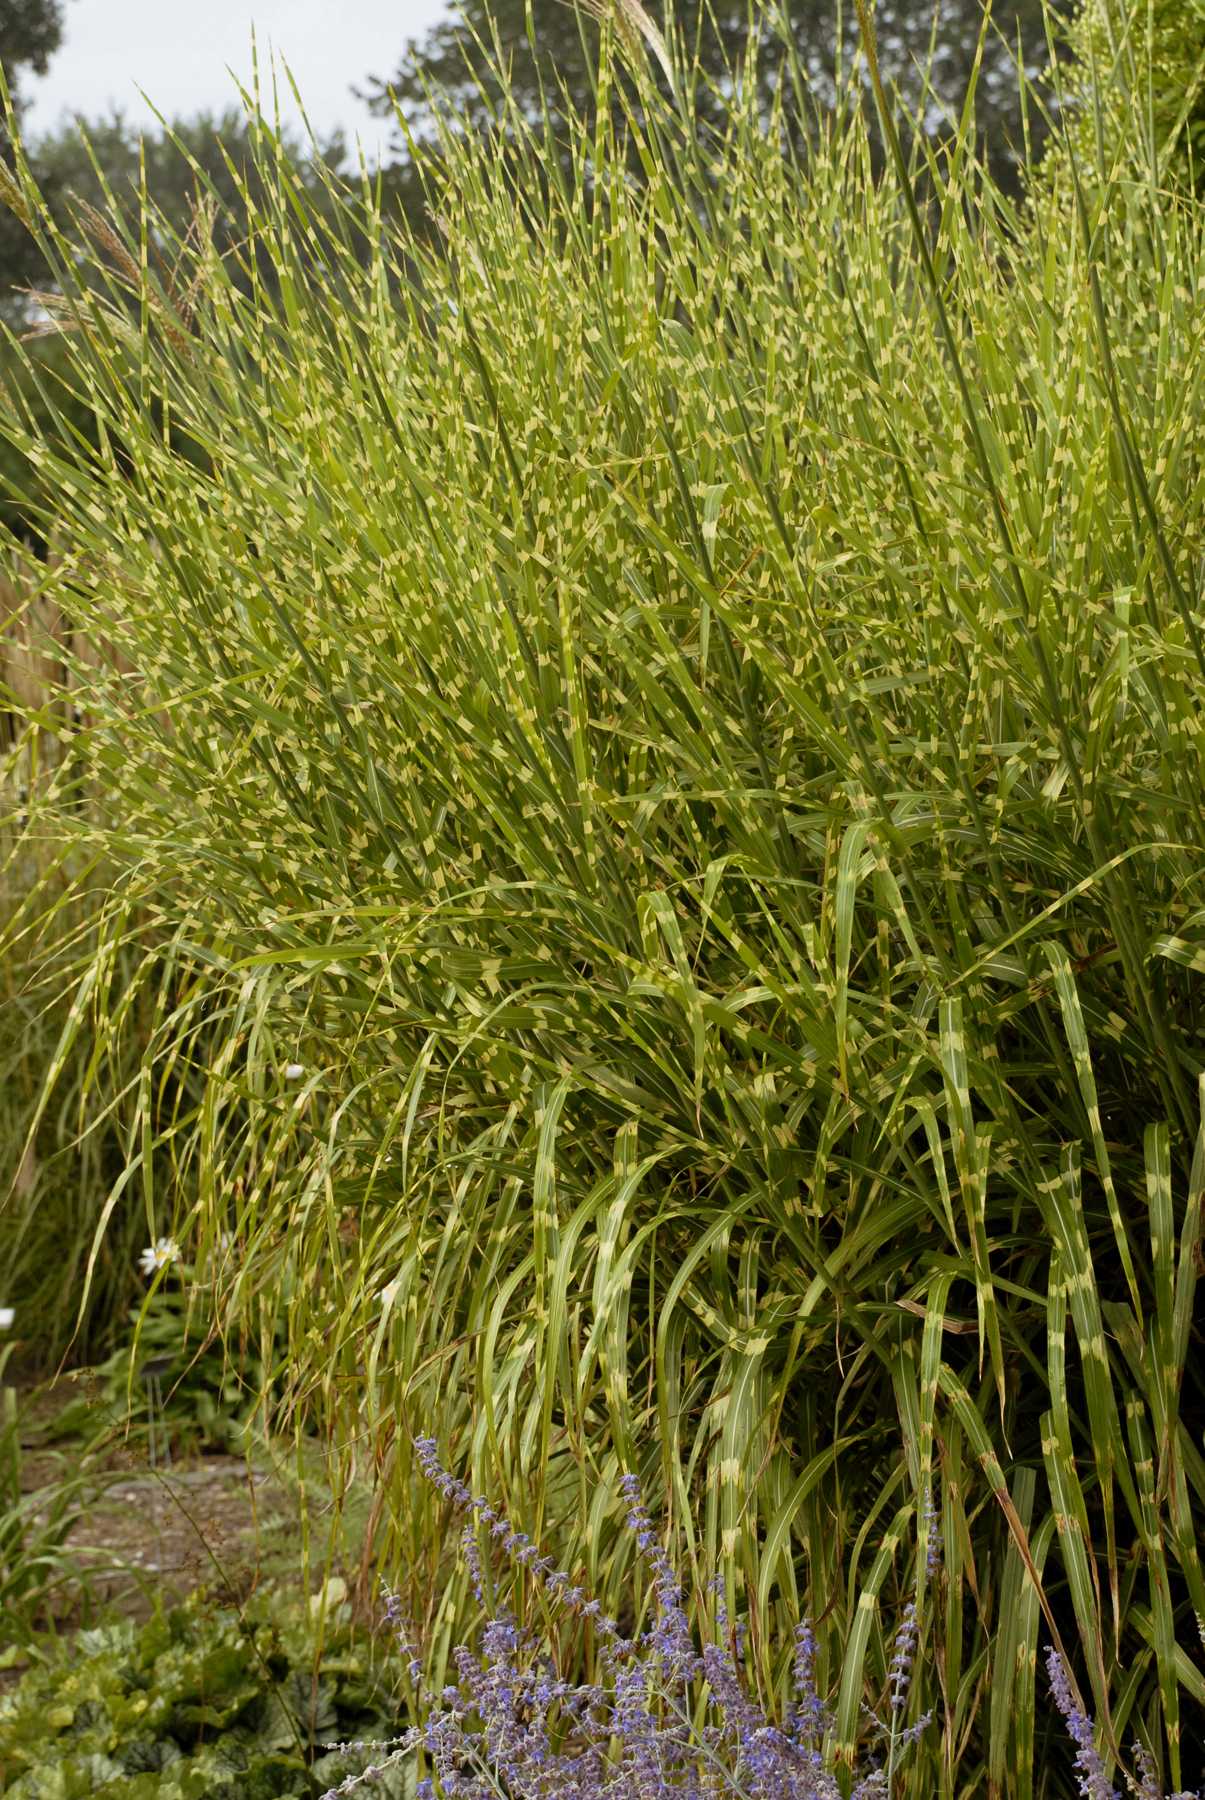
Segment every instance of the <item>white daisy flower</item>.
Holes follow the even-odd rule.
[[[15,1309],[8,1307],[0,1307],[0,1330],[7,1330],[11,1328],[15,1319]]]
[[[139,1261],[140,1271],[147,1276],[151,1276],[168,1265],[179,1260],[181,1254],[179,1246],[173,1239],[164,1237],[142,1251]]]
[[[284,1068],[284,1078],[289,1081],[295,1081],[301,1079],[305,1073],[305,1065],[298,1062],[291,1062]]]

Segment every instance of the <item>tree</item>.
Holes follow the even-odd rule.
[[[528,38],[528,0],[462,0],[457,15],[409,46],[391,78],[371,77],[362,96],[377,115],[388,115],[395,98],[408,128],[420,142],[434,135],[430,89],[446,93],[460,122],[472,129],[486,125],[501,98],[498,75],[473,39],[489,44],[495,29],[520,109],[533,119],[540,115],[542,91],[555,104],[562,85],[575,108],[590,115],[596,28],[561,0],[530,0],[535,52]],[[876,17],[882,67],[935,135],[957,115],[971,79],[985,16],[979,0],[938,0],[937,9],[918,0],[879,0]],[[988,27],[977,93],[979,135],[999,178],[1013,181],[1022,134],[1016,67],[1017,57],[1032,76],[1048,61],[1042,0],[996,0]],[[800,63],[820,101],[832,100],[838,47],[848,68],[859,37],[852,3],[841,12],[830,0],[784,0],[785,17]],[[697,44],[702,68],[722,87],[749,47],[751,16],[746,4],[711,5],[689,0],[674,13],[683,41],[690,51]],[[759,62],[759,81],[768,105],[778,78],[782,50],[774,45],[768,8],[752,15],[765,51]],[[396,140],[400,183],[404,186],[409,159],[400,133]],[[1031,132],[1041,134],[1042,121],[1030,117]]]
[[[23,107],[20,79],[26,69],[42,75],[63,34],[63,0],[4,0],[0,8],[0,65],[15,119],[19,125]],[[41,260],[25,227],[9,209],[0,203],[0,317],[10,310],[12,290],[35,281]],[[0,158],[11,166],[12,150],[9,126],[0,107]]]
[[[0,64],[4,69],[11,91],[16,92],[16,78],[22,66],[29,66],[38,74],[44,73],[49,59],[61,42],[63,27],[62,0],[6,0],[0,15]]]

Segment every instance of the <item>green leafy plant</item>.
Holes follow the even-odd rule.
[[[49,727],[34,726],[0,761],[0,1137],[6,1148],[0,1188],[0,1289],[20,1304],[26,1359],[46,1370],[69,1354],[82,1363],[107,1355],[116,1345],[128,1309],[143,1286],[136,1261],[147,1234],[145,1211],[127,1175],[136,1142],[138,1075],[155,1014],[155,990],[131,982],[135,972],[146,973],[145,952],[137,943],[121,948],[109,940],[102,973],[95,965],[98,921],[111,925],[113,893],[96,868],[58,867],[54,848],[34,829],[14,823],[44,783],[67,778]],[[65,722],[75,699],[68,693],[59,712]],[[170,968],[163,969],[164,987],[170,992]]]
[[[236,1611],[198,1595],[140,1625],[126,1621],[101,1626],[46,1648],[45,1659],[0,1700],[0,1781],[13,1800],[145,1800],[203,1800],[228,1793],[232,1800],[271,1800],[317,1795],[363,1761],[322,1751],[324,1741],[364,1737],[380,1731],[388,1716],[389,1691],[378,1659],[375,1664],[351,1628],[349,1610],[337,1585],[306,1603],[260,1594]],[[404,1792],[400,1776],[383,1791],[396,1797]]]
[[[247,1426],[273,1396],[270,1377],[274,1356],[265,1357],[246,1340],[231,1344],[220,1338],[212,1322],[212,1299],[215,1283],[228,1273],[234,1252],[228,1237],[209,1266],[197,1267],[182,1260],[175,1242],[163,1238],[141,1253],[142,1275],[152,1278],[149,1292],[127,1312],[127,1332],[108,1358],[90,1370],[89,1392],[67,1402],[45,1428],[48,1440],[94,1433],[104,1426],[147,1436],[153,1457],[219,1450],[237,1452],[246,1447]]]
[[[209,1329],[204,1295],[188,1292],[195,1273],[189,1264],[177,1263],[167,1269],[151,1293],[128,1313],[129,1336],[97,1370],[101,1398],[114,1415],[145,1416],[152,1427],[164,1433],[174,1452],[241,1448],[246,1427],[263,1394],[267,1368],[260,1355],[226,1345]]]

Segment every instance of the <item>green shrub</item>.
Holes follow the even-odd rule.
[[[45,1659],[0,1700],[0,1781],[11,1800],[200,1800],[226,1794],[238,1800],[280,1800],[316,1796],[364,1761],[323,1751],[323,1743],[377,1735],[391,1720],[388,1691],[351,1633],[346,1604],[332,1596],[321,1643],[315,1632],[317,1600],[307,1606],[261,1595],[236,1612],[197,1597],[140,1625],[121,1620],[49,1645]],[[396,1797],[403,1793],[399,1778],[383,1791]]]
[[[156,1017],[138,1080],[134,1172],[151,1232],[171,1230],[198,1261],[233,1227],[241,1253],[214,1298],[221,1317],[280,1340],[286,1411],[326,1428],[349,1472],[370,1446],[402,1584],[422,1615],[440,1588],[442,1513],[413,1488],[407,1429],[428,1427],[617,1614],[631,1606],[630,1552],[606,1493],[646,1441],[703,1611],[715,1568],[750,1615],[752,1675],[769,1692],[799,1613],[818,1618],[821,1683],[847,1641],[835,1728],[846,1745],[888,1678],[893,1610],[912,1583],[909,1525],[939,1463],[945,1505],[941,1732],[918,1748],[912,1792],[1070,1793],[1073,1776],[1034,1703],[1041,1634],[1061,1630],[1103,1731],[1147,1738],[1178,1784],[1201,1730],[1205,1685],[1189,1655],[1205,1593],[1197,1546],[1205,1494],[1196,1266],[1205,1166],[1200,1104],[1205,908],[1200,292],[1205,246],[1197,201],[1143,180],[1135,92],[1118,87],[1124,207],[1102,206],[1099,233],[1071,232],[1057,192],[1014,210],[958,143],[921,170],[934,203],[922,219],[902,158],[883,174],[856,104],[788,133],[737,88],[718,135],[648,91],[639,183],[609,129],[573,138],[571,179],[538,123],[510,118],[505,157],[451,129],[429,180],[435,247],[384,225],[369,186],[316,211],[263,130],[264,194],[245,219],[262,285],[152,218],[174,275],[141,274],[132,239],[94,260],[66,342],[104,425],[98,455],[19,444],[54,482],[73,551],[56,576],[66,607],[122,653],[89,673],[77,755],[89,804],[41,806],[38,827],[115,860],[190,972]],[[434,1681],[475,1602],[458,1576],[428,1634]],[[166,1070],[186,1074],[188,1104],[156,1112]]]

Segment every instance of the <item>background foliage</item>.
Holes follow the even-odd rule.
[[[17,119],[21,111],[21,78],[24,72],[44,73],[49,59],[62,41],[63,11],[61,0],[6,0],[0,19],[0,69]],[[10,309],[10,287],[31,282],[42,263],[36,245],[19,220],[6,208],[0,205],[0,316]],[[0,106],[0,165],[12,166],[11,121],[6,121]]]
[[[440,118],[455,118],[457,130],[482,130],[512,103],[527,120],[538,119],[547,106],[562,126],[573,115],[591,116],[596,103],[596,59],[591,32],[564,0],[464,0],[447,19],[409,46],[392,75],[370,78],[363,93],[374,110],[388,117],[396,104],[400,125],[389,181],[419,218],[408,137],[438,143]],[[1039,0],[999,0],[986,23],[980,0],[942,0],[937,7],[917,6],[909,0],[882,0],[875,14],[884,71],[900,85],[914,115],[934,137],[957,119],[974,78],[977,86],[976,131],[999,179],[1015,184],[1027,124],[1037,146],[1045,139],[1044,118],[1035,110],[1023,126],[1017,66],[1035,78],[1048,62],[1047,16]],[[753,38],[761,38],[762,52],[756,76],[761,105],[768,110],[784,73],[778,33],[786,33],[793,65],[823,102],[833,104],[858,47],[856,9],[803,0],[790,0],[780,8],[688,4],[669,13],[649,9],[668,32],[670,19],[684,47],[683,63],[698,72],[698,115],[717,121]],[[790,122],[799,129],[805,120],[794,112]]]

